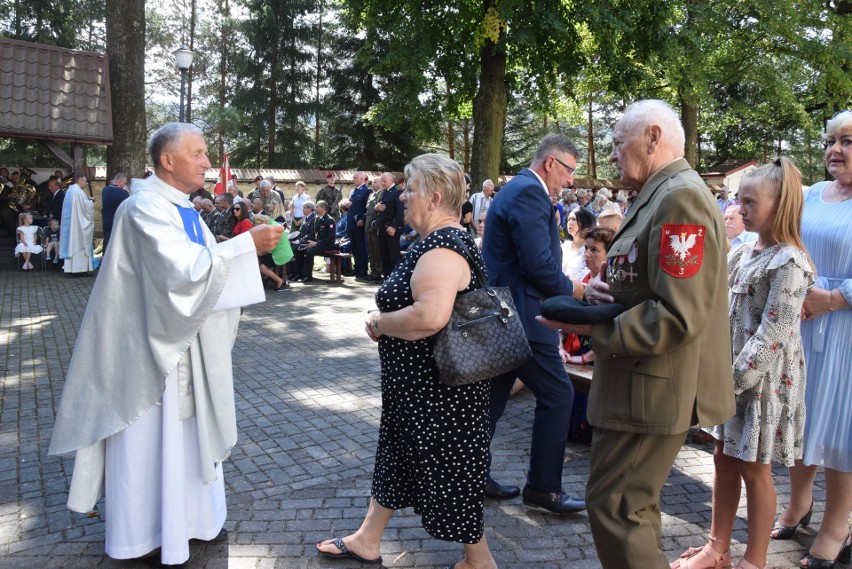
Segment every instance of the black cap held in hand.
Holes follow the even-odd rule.
[[[625,310],[623,306],[615,303],[594,305],[575,299],[570,296],[557,296],[546,299],[541,305],[541,315],[547,319],[565,323],[582,325],[602,323],[613,319]]]

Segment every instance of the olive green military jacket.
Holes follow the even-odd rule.
[[[723,423],[734,414],[731,347],[727,287],[727,244],[722,215],[704,182],[683,158],[662,167],[645,183],[608,250],[607,282],[616,301],[628,309],[610,322],[593,326],[592,345],[596,357],[588,407],[588,419],[593,426],[613,430],[663,435],[685,432],[696,422],[703,426]]]

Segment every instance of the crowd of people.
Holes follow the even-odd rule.
[[[748,540],[737,569],[765,568],[769,539],[789,539],[812,520],[816,468],[825,468],[826,498],[819,533],[799,563],[804,569],[824,569],[849,560],[852,544],[848,521],[852,505],[852,396],[850,392],[852,307],[852,112],[843,112],[826,124],[825,166],[835,179],[802,190],[801,175],[792,162],[782,157],[746,175],[735,197],[717,201],[684,158],[684,132],[677,114],[663,101],[646,100],[630,105],[614,128],[612,156],[623,190],[571,190],[579,152],[568,138],[554,133],[541,141],[529,165],[498,190],[490,180],[470,196],[470,180],[454,160],[432,153],[413,158],[401,178],[355,173],[355,188],[345,197],[331,174],[314,200],[301,182],[289,201],[269,178],[243,197],[235,184],[214,199],[200,190],[207,161],[201,132],[176,122],[157,130],[148,146],[156,170],[114,219],[109,253],[89,303],[66,382],[50,452],[78,454],[68,507],[88,511],[107,482],[107,552],[117,559],[157,554],[163,563],[184,563],[189,539],[219,539],[226,514],[220,464],[236,441],[230,352],[201,349],[235,327],[240,307],[226,301],[228,286],[257,289],[262,275],[281,291],[291,281],[311,282],[315,259],[349,247],[355,278],[377,283],[376,310],[366,315],[365,332],[378,346],[381,369],[382,410],[370,505],[356,532],[317,543],[319,556],[379,564],[383,532],[396,509],[414,507],[431,537],[464,544],[464,559],[447,569],[492,569],[498,566],[485,537],[484,501],[521,497],[525,505],[560,515],[587,510],[598,555],[603,568],[733,568],[730,544],[743,481],[746,487]],[[489,286],[508,287],[533,355],[523,366],[486,381],[451,387],[438,381],[433,337],[448,324],[456,297],[477,288],[476,271],[485,270]],[[689,429],[697,424],[715,439],[711,537],[670,563],[661,549],[660,492]],[[493,471],[489,445],[518,378],[535,396],[529,464],[522,488]],[[585,419],[592,426],[590,471],[586,485],[563,488],[562,471],[570,416],[578,410],[565,362],[594,365]],[[592,314],[598,304],[618,303],[623,309],[616,317],[561,322],[541,317],[541,302],[554,296],[580,299],[578,312]],[[100,331],[120,328],[126,316],[96,309],[113,298],[137,307],[146,329],[102,343],[92,339]],[[128,392],[106,375],[107,361],[143,351]],[[776,505],[771,462],[790,467],[791,499],[773,527]],[[125,253],[131,247],[140,282],[121,288]],[[194,495],[199,508],[178,507],[164,496]],[[141,459],[150,478],[171,480],[163,489],[135,473]],[[134,491],[109,493],[118,481]]]

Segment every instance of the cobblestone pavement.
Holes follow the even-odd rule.
[[[224,469],[229,508],[227,543],[194,545],[190,568],[349,568],[361,564],[319,558],[314,551],[315,543],[325,538],[345,535],[358,527],[367,507],[380,412],[379,369],[376,347],[363,333],[363,314],[373,306],[374,288],[347,278],[344,286],[329,285],[321,275],[310,284],[294,284],[291,291],[269,294],[266,303],[245,309],[235,349],[235,381],[240,439]],[[102,510],[81,516],[64,508],[73,461],[46,455],[56,410],[75,336],[94,278],[65,278],[51,266],[46,273],[0,270],[0,364],[4,373],[0,395],[0,568],[145,567],[138,562],[109,560],[103,553],[104,528]],[[558,517],[527,508],[517,499],[485,506],[486,534],[500,568],[599,568],[586,513]],[[710,445],[684,445],[662,495],[663,545],[670,559],[687,547],[703,544],[709,531],[712,464]],[[393,516],[381,549],[385,567],[441,567],[462,559],[462,546],[431,539],[408,509]],[[504,483],[522,484],[528,455],[533,398],[523,391],[511,401],[495,438],[495,478]],[[569,444],[563,479],[566,491],[581,496],[588,473],[589,446]],[[815,534],[813,528],[799,532],[795,541],[770,543],[769,567],[792,568]],[[742,554],[745,535],[745,501],[743,497],[735,531],[734,558]],[[775,468],[779,504],[785,504],[790,487],[785,468]],[[823,480],[820,474],[814,528],[822,518]]]

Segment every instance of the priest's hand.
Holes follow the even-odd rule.
[[[259,225],[253,227],[249,232],[253,239],[256,249],[259,254],[263,254],[270,251],[275,248],[283,235],[284,227],[280,225]]]

